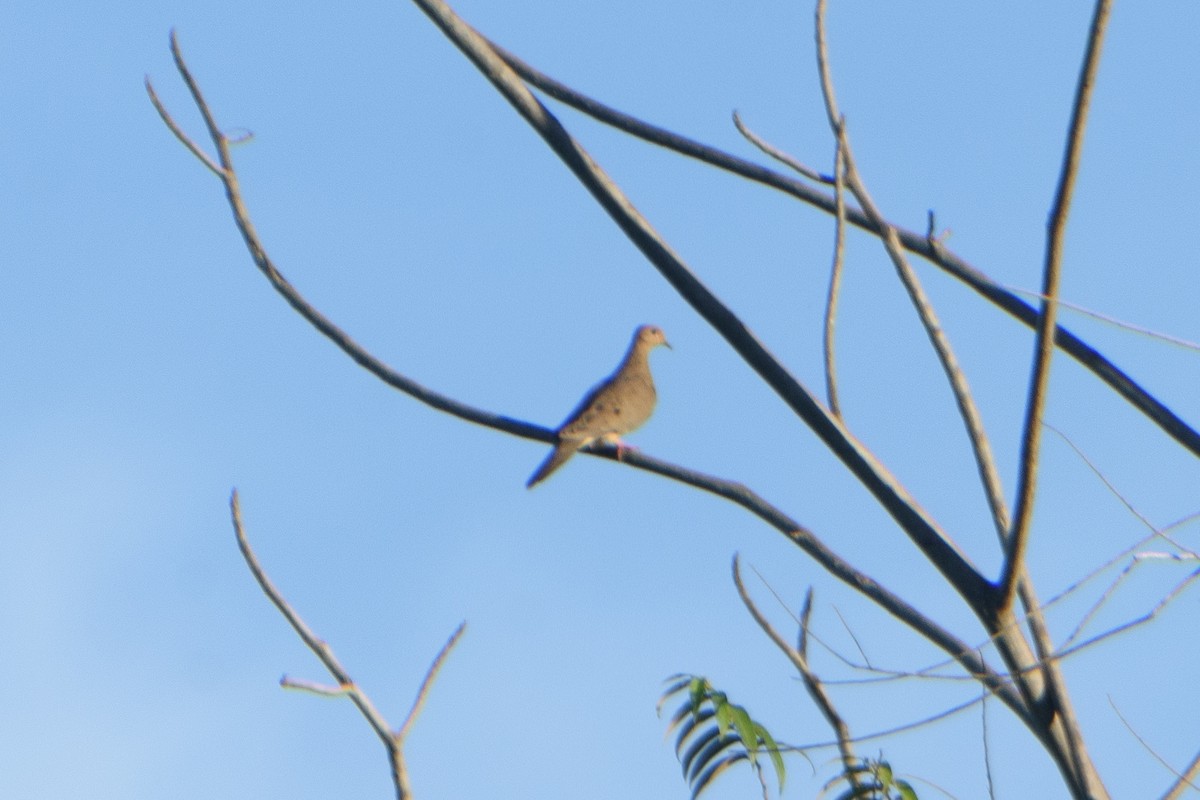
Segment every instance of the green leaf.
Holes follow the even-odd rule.
[[[663,708],[670,699],[685,689],[689,687],[693,677],[689,675],[674,675],[666,680],[673,681],[662,693],[656,706],[656,713],[661,716]]]
[[[782,754],[779,750],[778,746],[773,737],[767,729],[761,725],[756,723],[755,728],[757,734],[763,742],[777,774],[779,793],[782,794],[786,776],[786,772]]]
[[[711,688],[707,680],[701,677],[693,676],[689,684],[688,690],[690,699],[692,712],[697,713],[708,695]]]
[[[723,738],[726,734],[731,724],[734,707],[726,702],[722,702],[718,704],[714,702],[716,721],[717,719],[718,729]]]
[[[736,732],[747,752],[751,762],[757,766],[758,739],[755,728],[755,724],[745,709],[741,706],[730,704],[732,710],[730,718]]]

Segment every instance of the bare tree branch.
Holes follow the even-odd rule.
[[[1171,790],[1163,797],[1178,796],[1186,787],[1200,792],[1200,787],[1190,781],[1197,769],[1195,760],[1182,773],[1174,767],[1143,738],[1121,712],[1110,695],[1108,699],[1111,708],[1125,727],[1151,756],[1176,778]]]
[[[1043,414],[1047,397],[1050,364],[1055,347],[1060,276],[1065,231],[1082,151],[1083,137],[1112,0],[1097,0],[1073,107],[1067,145],[1049,226],[1042,290],[1043,296],[1036,331],[1034,366],[1026,405],[1015,507],[998,589],[998,614],[1007,615],[1018,592],[1027,593],[1027,582],[1023,580],[1036,489]],[[1084,747],[1077,719],[1068,698],[1055,660],[1046,663],[1048,697],[1061,717],[1060,731],[1067,740],[1079,784],[1089,797],[1105,791]],[[1045,660],[1048,637],[1041,629],[1037,638],[1040,656]]]
[[[805,177],[815,182],[828,184],[832,182],[831,178],[807,166],[794,157],[771,144],[753,131],[745,124],[738,112],[734,110],[732,117],[735,127],[748,141],[764,153]]]
[[[422,681],[412,707],[404,722],[394,736],[401,743],[410,731],[412,726],[423,709],[428,697],[429,690],[451,652],[465,632],[466,622],[464,621],[456,628],[436,656]]]
[[[1105,792],[1084,747],[1076,719],[1056,664],[1046,659],[1053,645],[1039,614],[1037,598],[1018,570],[1011,582],[1002,583],[999,605],[990,597],[972,606],[990,632],[1027,703],[1037,710],[1045,725],[1041,734],[1073,792],[1079,797],[1099,797]],[[829,61],[825,29],[826,0],[817,0],[815,19],[818,67],[829,125],[842,145],[847,184],[862,208],[873,221],[928,334],[949,381],[968,432],[978,470],[1001,542],[1011,545],[1012,534],[1005,535],[1009,520],[999,479],[983,424],[957,360],[930,304],[905,257],[897,235],[876,208],[857,169],[853,152],[848,143],[844,116],[838,107]],[[1020,631],[1010,602],[1020,590],[1038,655],[1036,661]],[[1053,350],[1054,321],[1051,317],[1045,342],[1048,353]]]
[[[1027,718],[1022,701],[1005,680],[975,655],[974,650],[869,576],[851,566],[804,527],[740,483],[716,478],[646,456],[635,449],[623,454],[621,461],[693,486],[742,506],[781,532],[836,577],[856,589],[956,659],[970,673],[990,687],[1019,717]],[[226,137],[220,131],[179,50],[177,40],[172,35],[172,48],[176,64],[205,120],[220,157],[221,169],[217,174],[223,182],[234,217],[257,267],[295,310],[360,365],[390,385],[439,410],[497,430],[549,442],[555,434],[551,430],[474,408],[424,387],[379,361],[306,301],[275,267],[257,236],[241,196]],[[762,352],[768,364],[775,364],[748,331],[736,329]],[[616,448],[605,446],[590,451],[615,460]],[[876,463],[868,451],[853,441],[853,445],[865,460]],[[824,414],[824,410],[797,384],[796,389]],[[571,153],[576,146],[564,131]],[[979,581],[983,579],[962,563]]]
[[[845,163],[840,139],[836,144],[834,172],[832,180],[808,167],[790,155],[769,143],[749,129],[735,110],[733,120],[739,132],[760,150],[808,178],[815,181],[833,184],[835,204],[835,240],[829,287],[827,291],[823,330],[823,357],[827,400],[830,411],[834,416],[841,417],[837,386],[835,350],[835,337],[837,312],[844,258],[846,213],[845,198]]]
[[[424,704],[429,689],[445,659],[464,631],[466,622],[460,624],[440,652],[423,680],[413,707],[401,729],[394,732],[365,692],[352,680],[327,643],[318,637],[284,598],[265,572],[248,542],[242,522],[238,492],[234,490],[230,502],[232,521],[239,548],[248,567],[264,593],[310,650],[314,653],[337,682],[337,687],[324,686],[310,682],[285,679],[282,683],[285,687],[298,688],[326,695],[344,694],[348,696],[383,743],[388,754],[397,800],[408,800],[412,795],[403,754],[404,739]]]
[[[1065,308],[1085,316],[1089,316],[1112,326],[1126,330],[1150,338],[1159,340],[1179,347],[1188,350],[1200,352],[1200,342],[1193,341],[1169,334],[1160,332],[1141,325],[1125,321],[1109,315],[1063,299],[1060,297],[1056,300],[1060,308]],[[1045,300],[1045,296],[1038,292],[1008,285],[1009,290],[1015,293]]]
[[[1186,768],[1180,773],[1177,780],[1163,796],[1161,800],[1174,800],[1182,795],[1189,789],[1200,791],[1200,786],[1197,785],[1197,780],[1200,775],[1200,753],[1199,751]]]
[[[825,308],[823,331],[823,358],[825,369],[828,400],[831,412],[841,418],[836,368],[835,345],[836,324],[845,250],[846,213],[845,196],[845,161],[840,137],[835,148],[834,183],[835,211],[835,242]]]
[[[854,154],[849,142],[844,114],[839,109],[833,81],[825,30],[825,0],[818,0],[815,15],[817,60],[821,86],[830,128],[837,142],[844,166],[846,185],[879,231],[879,236],[915,309],[947,378],[968,435],[976,465],[995,524],[1002,538],[1006,532],[1008,516],[998,472],[981,416],[974,402],[965,376],[930,301],[917,276],[909,264],[896,234],[875,205],[857,168]]]
[[[1056,662],[1089,644],[1150,619],[1200,575],[1194,572],[1145,616],[1078,645],[1055,652],[1041,618],[1041,607],[1023,575],[1036,485],[1041,421],[1051,357],[1056,343],[1091,369],[1185,446],[1200,456],[1200,436],[1100,355],[1057,324],[1058,288],[1065,228],[1110,0],[1098,0],[1076,96],[1068,144],[1048,234],[1040,313],[953,256],[931,234],[923,237],[894,227],[878,212],[858,172],[833,90],[823,29],[824,0],[818,0],[818,57],[831,127],[837,143],[832,198],[803,184],[807,197],[755,164],[756,178],[835,214],[836,242],[825,328],[829,410],[764,347],[744,323],[707,288],[518,77],[557,95],[526,73],[531,68],[494,46],[454,14],[444,0],[414,0],[540,135],[661,274],[819,437],[872,494],[980,618],[1010,670],[1006,676],[991,669],[982,655],[832,552],[811,532],[742,485],[630,452],[624,461],[735,502],[779,530],[827,570],[947,652],[953,660],[1009,706],[1049,749],[1076,797],[1106,797],[1084,747]],[[920,317],[950,383],[966,426],[995,525],[1006,550],[1002,575],[994,586],[975,568],[900,483],[846,427],[838,410],[832,339],[846,221],[880,237]],[[905,249],[929,258],[1038,331],[1023,438],[1018,500],[1011,522],[986,436],[963,375],[933,310],[905,254]],[[309,303],[282,276],[266,253],[246,209],[229,152],[230,139],[220,130],[188,69],[173,32],[170,43],[177,67],[203,117],[218,158],[209,157],[168,114],[147,78],[146,89],[162,120],[185,147],[222,181],[237,225],[257,267],[296,311],[368,371],[431,407],[490,428],[541,441],[553,441],[554,431],[470,406],[425,387],[379,361]],[[460,625],[430,667],[403,727],[393,733],[340,667],[330,651],[278,597],[244,540],[236,494],[232,500],[234,524],[245,559],[266,593],[339,682],[336,688],[292,680],[288,685],[324,694],[348,694],[389,747],[398,797],[407,797],[407,780],[400,746],[445,658],[463,633]],[[668,146],[742,175],[727,155],[678,137]],[[761,149],[816,181],[831,181],[753,135],[735,115],[739,129]],[[1012,607],[1018,595],[1023,603],[1038,658],[1033,658]],[[744,591],[735,557],[734,578],[744,602],[772,640],[778,638]],[[807,665],[807,603],[799,649],[782,644]],[[610,459],[619,455],[614,447],[598,445],[591,452]],[[852,739],[834,726],[845,760]],[[860,208],[846,207],[843,187],[856,197]],[[812,675],[814,701],[825,688]],[[675,136],[655,128],[653,136]]]
[[[554,98],[598,120],[651,143],[783,192],[829,214],[837,213],[835,197],[784,174],[644,121],[606,105],[550,77],[494,43],[493,48],[525,81]],[[1200,432],[1189,425],[1107,358],[1067,329],[1059,325],[1055,338],[1056,344],[1150,419],[1172,438],[1195,455],[1200,456]],[[940,241],[889,222],[904,249],[927,259],[1030,328],[1037,324],[1038,312],[1010,290],[947,249]],[[877,236],[881,231],[862,210],[850,206],[846,212],[848,222]]]
[[[988,786],[989,798],[995,800],[996,796],[992,770],[988,730],[987,706],[988,696],[986,692],[980,697],[981,717],[981,736],[985,774]]]
[[[819,76],[829,124],[844,159],[847,185],[880,233],[880,238],[915,308],[947,378],[965,427],[998,536],[1004,542],[1009,519],[997,470],[983,423],[962,370],[932,306],[903,252],[896,235],[875,205],[858,170],[847,133],[845,118],[838,105],[832,74],[825,31],[826,1],[818,0],[815,13],[815,34]],[[971,604],[972,609],[985,625],[1029,705],[1036,708],[1046,688],[1035,671],[1038,661],[1021,635],[1014,617],[1003,618],[995,612],[994,602],[990,594]],[[1037,613],[1038,603],[1030,588],[1022,586],[1038,656],[1043,657],[1052,650],[1052,644]]]
[[[1097,0],[1091,25],[1086,53],[1078,82],[1060,178],[1048,227],[1046,258],[1043,275],[1041,310],[1037,327],[1034,364],[1026,407],[1015,508],[1000,588],[1000,607],[1005,608],[1012,603],[1024,564],[1036,490],[1043,413],[1045,405],[1058,308],[1057,300],[1065,233],[1077,173],[1082,156],[1083,137],[1112,1]]]
[[[223,168],[214,162],[208,154],[189,136],[182,129],[165,108],[154,89],[149,77],[147,75],[143,83],[152,103],[163,122],[183,145],[203,164],[218,177],[224,179],[225,175]],[[171,37],[173,52],[175,48],[175,34],[172,29]],[[194,85],[188,82],[189,90]],[[198,96],[193,91],[193,97]]]
[[[740,597],[753,619],[798,671],[810,696],[834,732],[842,761],[844,775],[856,791],[860,788],[856,768],[859,762],[851,743],[852,737],[848,726],[837,710],[820,680],[810,668],[807,659],[807,629],[811,612],[812,590],[808,590],[801,619],[799,648],[794,648],[780,635],[757,607],[747,592],[741,577],[739,556],[735,554],[732,564],[733,581]]]
[[[983,695],[972,697],[965,701],[927,716],[922,719],[852,737],[849,743],[857,745],[876,740],[887,738],[897,734],[919,729],[933,724],[965,711],[980,703]],[[839,744],[835,740],[810,743],[780,745],[780,751],[787,750],[798,752],[835,747]]]
[[[496,53],[490,43],[459,18],[442,0],[413,0],[489,80],[556,153],[628,237],[673,287],[734,349],[835,454],[925,552],[951,585],[974,605],[990,594],[993,588],[951,543],[946,534],[911,496],[902,484],[774,357],[743,322],[695,276],[678,255],[664,242],[620,190]]]

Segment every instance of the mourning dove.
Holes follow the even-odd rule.
[[[657,397],[648,362],[649,353],[659,344],[670,347],[661,328],[644,324],[635,331],[629,349],[615,372],[588,392],[578,406],[556,430],[558,440],[553,450],[527,481],[526,488],[531,488],[561,466],[580,449],[599,439],[616,445],[620,455],[620,437],[635,430],[647,421],[654,409]]]

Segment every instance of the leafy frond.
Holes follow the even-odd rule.
[[[773,735],[752,717],[743,706],[730,702],[726,693],[715,689],[705,677],[679,674],[667,679],[668,684],[657,704],[660,717],[667,703],[682,696],[682,702],[670,718],[667,733],[678,730],[675,742],[675,750],[694,799],[729,767],[741,761],[749,761],[766,792],[760,753],[766,753],[774,767],[780,793],[784,786],[786,771],[782,756]]]

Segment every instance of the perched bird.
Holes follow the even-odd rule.
[[[527,481],[526,487],[530,488],[550,475],[580,449],[597,440],[602,440],[621,448],[620,437],[635,430],[647,421],[655,406],[657,397],[648,362],[649,353],[660,344],[670,347],[662,330],[656,326],[644,325],[635,330],[629,349],[613,374],[590,390],[577,407],[556,430],[558,440],[553,450]]]

